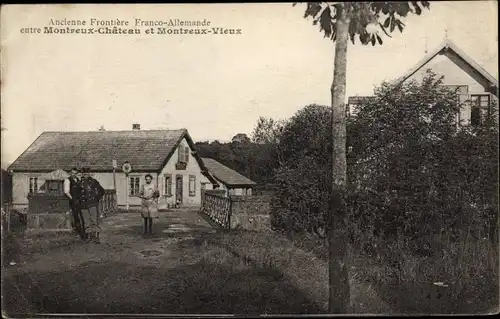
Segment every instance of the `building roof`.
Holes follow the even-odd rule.
[[[114,158],[117,162],[117,171],[121,172],[121,167],[126,160],[130,163],[134,172],[159,172],[166,164],[184,137],[193,151],[196,147],[186,129],[178,130],[139,130],[117,131],[63,132],[43,132],[9,167],[9,171],[44,172],[50,172],[58,169],[69,170],[73,167],[88,165],[93,172],[111,172]],[[206,172],[206,167],[195,150],[194,154],[203,172]],[[206,176],[213,182],[217,183],[213,177]]]
[[[432,60],[436,56],[439,54],[448,54],[451,52],[465,63],[473,70],[475,71],[475,75],[481,77],[484,81],[488,82],[494,94],[498,95],[498,80],[489,73],[472,59],[457,47],[454,43],[447,39],[446,39],[433,51],[428,54],[421,60],[412,68],[405,73],[405,74],[391,83],[395,85],[403,82],[414,74]]]
[[[256,183],[246,177],[224,165],[215,160],[211,158],[202,158],[202,159],[206,166],[208,170],[216,179],[220,181],[224,184],[231,187],[244,186],[249,186],[256,185]]]

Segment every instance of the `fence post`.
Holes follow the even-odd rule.
[[[110,213],[109,212],[108,206],[109,198],[109,193],[107,193],[106,195],[105,193],[104,205],[104,209],[106,214]]]
[[[11,210],[10,203],[5,206],[6,208],[6,216],[7,230],[8,234],[11,230]]]
[[[233,202],[230,196],[228,198],[229,202],[228,219],[228,230],[232,229],[231,228],[231,224],[232,208],[232,204]]]
[[[205,200],[204,191],[201,191],[201,212],[205,212],[204,211]]]

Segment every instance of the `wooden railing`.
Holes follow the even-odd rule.
[[[99,202],[98,206],[101,217],[104,217],[117,211],[117,201],[116,190],[112,189],[106,189],[104,195]]]
[[[207,216],[214,222],[221,227],[226,229],[230,229],[231,221],[232,202],[230,198],[219,194],[213,193],[207,191],[202,193],[202,205],[201,209],[203,213]]]
[[[7,202],[3,204],[1,208],[2,220],[1,219],[2,225],[2,234],[5,230],[5,232],[10,232],[11,228],[11,204],[8,202]]]

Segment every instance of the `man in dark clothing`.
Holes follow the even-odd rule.
[[[100,231],[99,222],[99,218],[98,205],[100,200],[104,194],[105,190],[99,183],[99,182],[90,176],[90,168],[85,166],[82,170],[83,176],[79,183],[80,191],[80,201],[81,213],[83,218],[83,222],[85,226],[85,232],[93,242],[99,243],[99,235]]]
[[[81,192],[79,188],[79,180],[77,176],[78,171],[77,168],[72,168],[69,176],[64,182],[64,194],[68,197],[72,215],[72,226],[76,233],[84,240],[85,236],[83,221],[81,217],[81,214],[79,202],[79,197]]]

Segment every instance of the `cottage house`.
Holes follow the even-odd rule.
[[[13,191],[13,205],[20,208],[28,206],[28,194],[43,191],[45,174],[60,169],[68,171],[73,167],[89,166],[93,175],[105,189],[116,189],[118,207],[128,206],[140,206],[139,192],[147,174],[151,174],[160,192],[160,206],[173,206],[177,201],[183,206],[199,206],[201,202],[201,189],[217,188],[219,184],[208,171],[196,150],[193,142],[187,130],[140,130],[140,125],[134,125],[133,130],[125,131],[63,132],[44,132],[8,168],[12,175]],[[122,165],[126,162],[130,163],[132,169],[128,177],[122,170]],[[116,169],[112,168],[115,161]]]
[[[461,112],[456,116],[459,123],[463,125],[479,125],[484,117],[489,115],[494,101],[498,101],[498,80],[490,74],[463,52],[453,43],[449,40],[445,40],[433,51],[428,54],[412,68],[405,73],[399,78],[390,83],[396,85],[412,80],[421,81],[429,69],[436,74],[443,76],[443,84],[453,89],[457,89],[458,100],[462,108]],[[356,105],[372,97],[363,97],[355,96],[349,98],[348,104],[350,109],[355,109]]]
[[[226,166],[215,160],[211,158],[202,158],[202,159],[211,175],[216,179],[219,184],[219,189],[226,190],[226,195],[233,196],[233,195],[240,196],[252,196],[252,189],[256,184],[256,183],[244,176]]]

